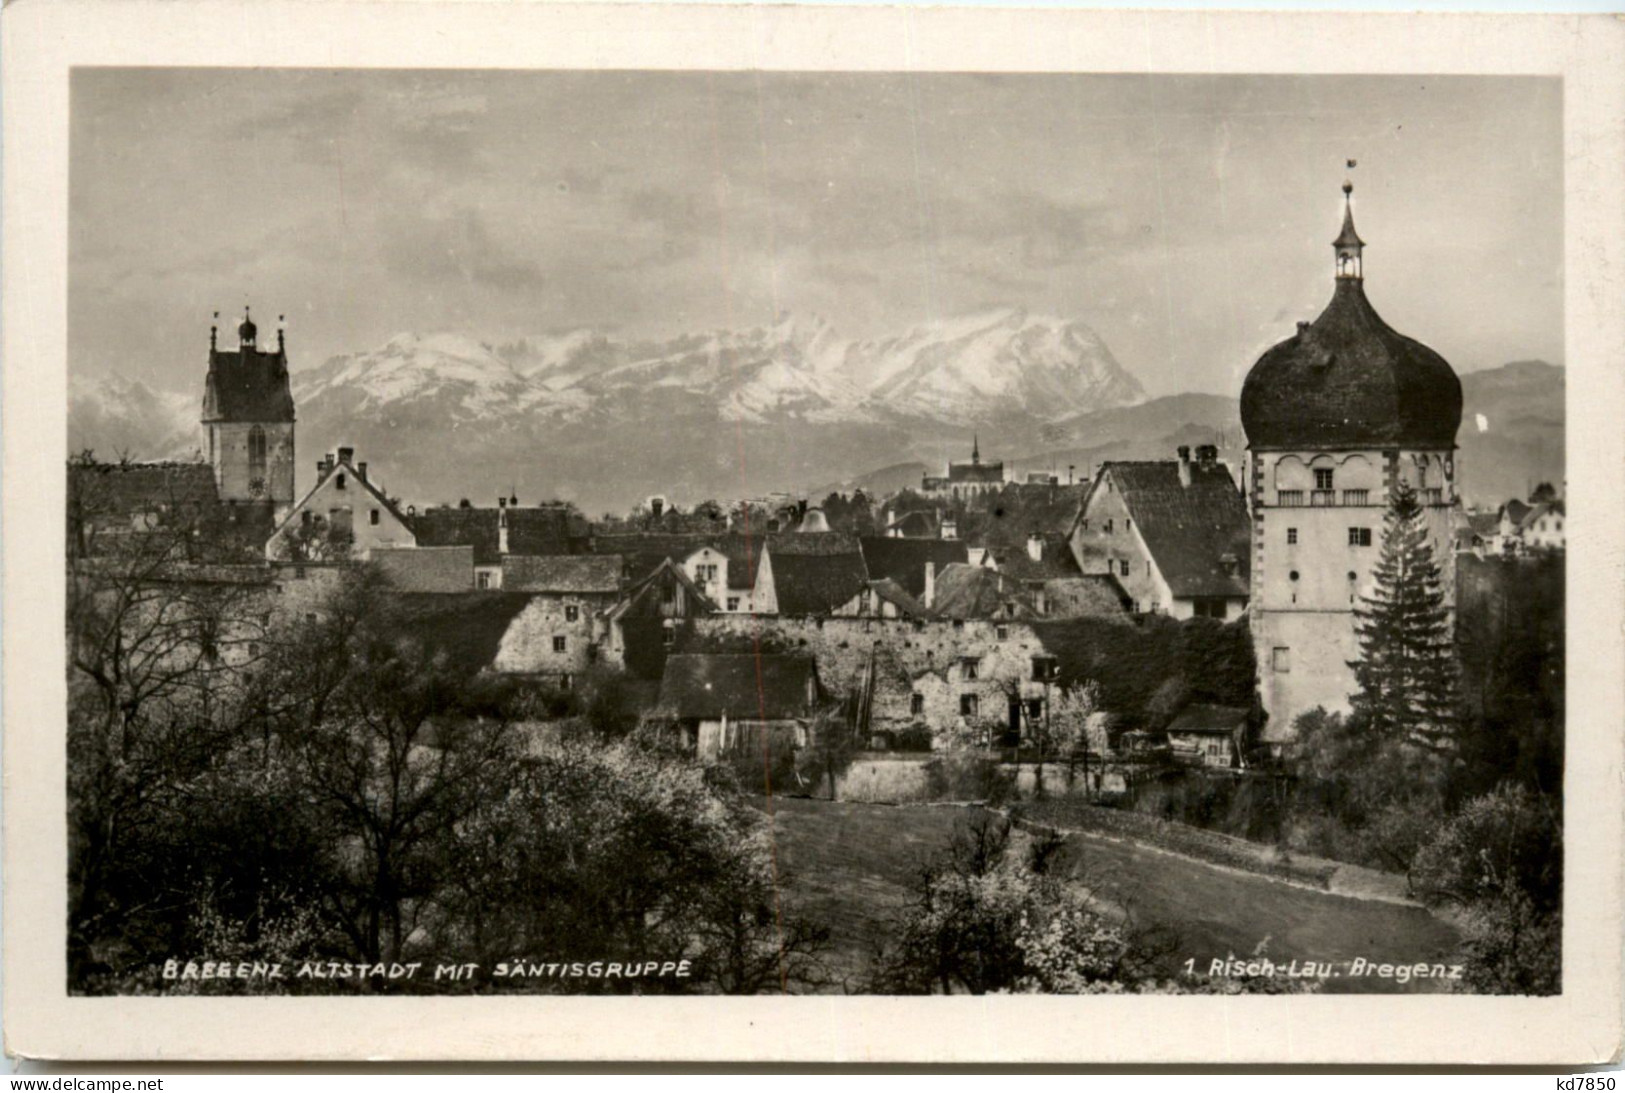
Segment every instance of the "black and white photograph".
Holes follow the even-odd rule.
[[[1560,992],[1562,868],[1564,477],[1560,85],[1536,79],[110,70],[77,72],[72,90],[68,520],[70,989],[84,993],[343,992]]]
[[[1294,1013],[1348,996],[1561,1001],[1600,942],[1573,925],[1576,875],[1575,763],[1598,764],[1574,733],[1567,634],[1586,598],[1567,559],[1575,442],[1574,237],[1573,86],[1543,73],[947,70],[889,67],[324,65],[275,61],[262,63],[79,64],[66,73],[61,371],[66,445],[54,466],[49,616],[6,639],[64,648],[59,676],[37,683],[61,718],[50,850],[66,869],[48,953],[66,1001],[349,999],[359,1020],[370,1005],[594,998],[980,999],[1207,996]],[[1599,499],[1577,487],[1572,510],[1582,539]]]

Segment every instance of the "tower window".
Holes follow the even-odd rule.
[[[1371,545],[1372,541],[1371,528],[1351,527],[1348,530],[1348,542],[1350,546],[1367,547]]]
[[[248,436],[248,451],[249,473],[251,477],[260,478],[265,475],[267,463],[267,447],[264,429],[258,425],[253,425],[250,430]]]
[[[1295,545],[1298,541],[1298,529],[1295,527],[1289,527],[1287,530],[1287,536],[1286,540],[1289,545]]]
[[[370,516],[369,521],[372,526],[378,526],[380,523],[380,510],[376,508],[372,508],[370,511]]]
[[[1318,468],[1314,470],[1315,480],[1315,488],[1318,490],[1329,490],[1333,488],[1334,473],[1332,469]]]

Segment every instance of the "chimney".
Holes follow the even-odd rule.
[[[499,495],[498,502],[498,509],[506,508],[507,502],[506,498]]]
[[[1311,324],[1307,321],[1301,320],[1297,322],[1297,332],[1300,337],[1304,335]]]
[[[934,606],[935,581],[936,567],[935,562],[928,560],[925,564],[923,603],[925,607],[930,608]]]
[[[1070,486],[1075,483],[1075,464],[1068,464],[1068,485]]]
[[[351,463],[354,453],[354,447],[338,447],[338,463],[347,464]]]
[[[368,464],[365,460],[356,464],[356,470],[359,477],[363,482],[367,482],[367,470]]]
[[[498,546],[499,554],[505,556],[509,554],[509,524],[506,498],[499,497],[498,514]]]
[[[1033,562],[1041,562],[1043,555],[1043,538],[1036,530],[1029,534],[1027,542],[1027,554]]]
[[[957,523],[954,517],[945,515],[941,518],[940,527],[940,538],[944,540],[957,540]]]
[[[1210,469],[1217,463],[1217,446],[1209,444],[1204,444],[1196,448],[1196,457],[1200,466],[1205,469]]]
[[[1177,448],[1178,464],[1178,473],[1180,485],[1187,488],[1191,485],[1191,462],[1190,458],[1191,452],[1189,446],[1182,445]]]

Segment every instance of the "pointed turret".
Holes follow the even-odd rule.
[[[1362,255],[1364,244],[1355,229],[1352,213],[1351,197],[1353,188],[1352,183],[1346,181],[1342,187],[1345,198],[1345,213],[1340,234],[1333,242],[1336,255],[1336,274],[1339,279],[1363,280]]]

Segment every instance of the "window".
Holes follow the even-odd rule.
[[[346,476],[342,473],[337,475],[335,482],[336,489],[343,490],[346,488]]]
[[[1351,527],[1348,530],[1348,542],[1350,546],[1369,547],[1372,543],[1371,528]]]
[[[1316,468],[1314,472],[1316,490],[1329,490],[1333,489],[1334,474],[1332,469]]]
[[[1119,561],[1119,570],[1121,576],[1128,576],[1130,571],[1130,564],[1128,560],[1124,559]]]
[[[1043,699],[1033,699],[1026,701],[1025,706],[1026,716],[1030,722],[1040,722],[1043,718]]]
[[[1007,640],[1009,636],[1009,629],[1007,625],[1000,624],[996,626],[996,636],[998,640]]]
[[[955,619],[952,623],[952,629],[955,631],[962,631],[964,627],[963,620]]]
[[[963,694],[960,698],[960,713],[962,717],[977,717],[979,710],[979,697],[974,694]]]
[[[1132,530],[1132,518],[1125,518],[1125,531]]]
[[[662,593],[662,602],[668,605],[675,603],[677,587],[675,582],[669,582],[663,586]]]
[[[672,646],[675,642],[676,632],[674,627],[668,620],[663,630],[663,644],[667,646]]]
[[[561,673],[559,680],[559,689],[565,691],[571,691],[573,684],[572,674],[568,673]]]
[[[1113,532],[1113,520],[1109,519],[1105,521],[1104,527],[1104,531],[1108,533]]]
[[[1195,617],[1204,618],[1224,619],[1226,615],[1226,601],[1221,598],[1199,598],[1193,601],[1193,613]]]
[[[717,571],[718,567],[714,564],[706,564],[697,567],[697,576],[699,581],[703,583],[714,581],[717,576]]]
[[[369,521],[372,526],[378,526],[380,523],[380,511],[377,507],[370,510],[370,516]]]
[[[1056,658],[1047,656],[1034,656],[1032,660],[1033,673],[1032,677],[1035,681],[1044,682],[1052,682],[1059,678],[1059,663]]]
[[[265,431],[260,425],[254,425],[250,430],[248,436],[248,448],[249,472],[251,477],[262,478],[266,472],[267,462],[267,448]]]
[[[1286,540],[1289,545],[1295,545],[1298,541],[1298,529],[1295,527],[1289,527],[1287,530],[1287,536]]]
[[[917,693],[912,693],[910,699],[910,711],[911,715],[918,716],[923,715],[925,702],[923,694]]]
[[[1273,647],[1271,660],[1272,668],[1276,673],[1285,673],[1290,671],[1290,647]]]
[[[962,678],[965,680],[975,680],[979,678],[979,659],[967,657],[961,661],[962,669]]]
[[[578,605],[566,605],[565,610],[565,617],[567,622],[574,622],[578,621],[580,613]]]
[[[556,653],[564,653],[567,649],[567,640],[565,636],[556,636],[552,639],[553,651]]]
[[[726,609],[731,612],[739,610],[739,598],[735,596],[729,596],[726,601]]]
[[[479,589],[486,590],[491,587],[491,574],[488,572],[478,572],[476,575],[476,584]]]

